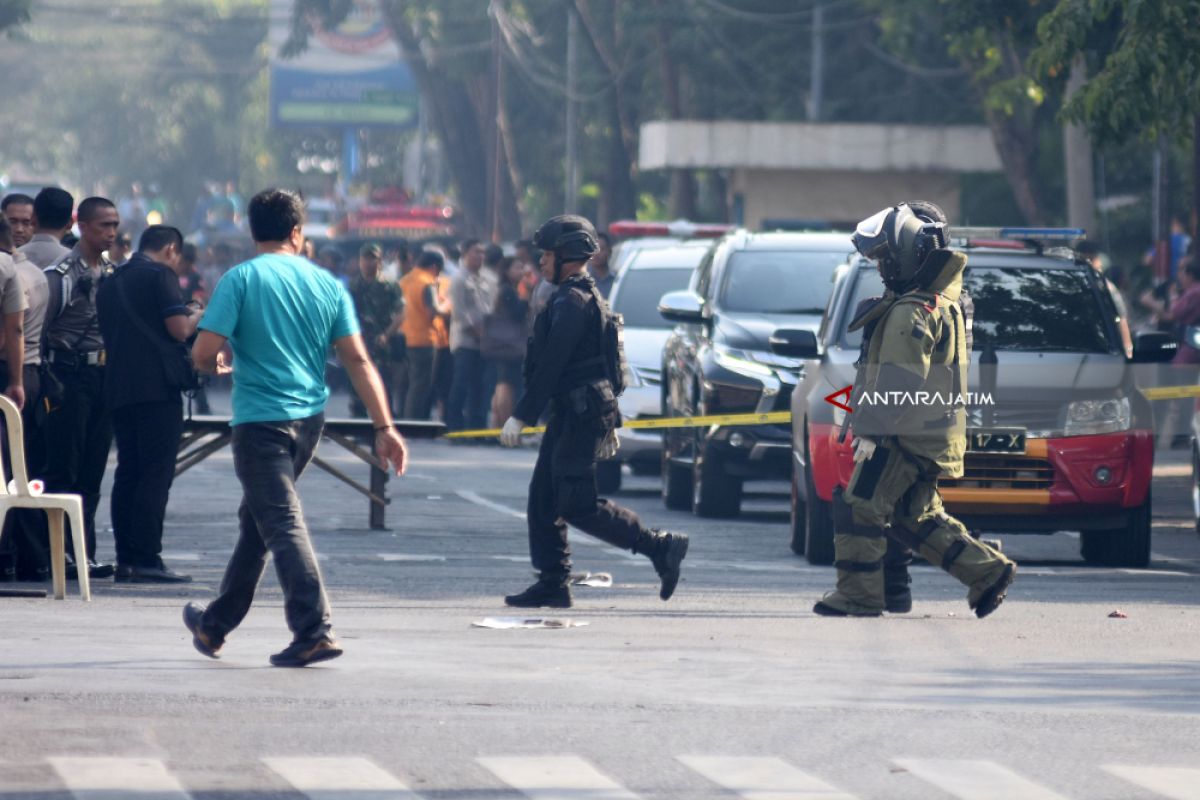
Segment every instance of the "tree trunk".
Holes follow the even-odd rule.
[[[679,70],[671,51],[670,35],[665,23],[667,12],[663,0],[654,0],[654,4],[661,17],[656,25],[656,32],[668,119],[677,120],[684,118],[682,107]],[[668,207],[668,213],[671,218],[696,219],[696,183],[693,171],[685,169],[674,169],[670,171],[670,191]]]
[[[985,113],[1008,182],[1019,210],[1026,224],[1039,227],[1045,223],[1032,174],[1032,133],[1016,119],[1008,117],[996,110],[988,109]]]
[[[461,229],[468,234],[483,235],[488,229],[488,167],[483,128],[476,108],[464,83],[446,78],[436,66],[426,61],[416,36],[405,20],[406,2],[400,0],[383,4],[391,30],[428,105],[432,122],[442,147],[458,197],[458,204],[463,214]]]

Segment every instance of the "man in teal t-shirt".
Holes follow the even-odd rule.
[[[394,429],[384,389],[360,335],[352,301],[340,282],[302,257],[304,212],[302,200],[292,192],[270,188],[252,198],[248,210],[251,232],[257,246],[258,256],[232,269],[221,280],[200,323],[192,360],[202,372],[228,372],[220,355],[227,341],[234,353],[233,430],[232,445],[235,469],[244,491],[239,513],[240,535],[216,599],[206,608],[190,602],[183,611],[196,650],[215,658],[226,637],[247,615],[270,552],[274,559],[293,641],[286,649],[271,656],[272,665],[297,667],[339,656],[342,652],[332,629],[329,607],[295,485],[321,438],[329,390],[324,381],[325,355],[332,343],[375,427],[377,456],[402,475],[407,458],[404,442]]]

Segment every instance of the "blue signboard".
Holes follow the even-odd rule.
[[[272,126],[357,128],[374,126],[401,127],[416,124],[417,90],[377,0],[357,0],[344,22],[333,29],[325,29],[316,18],[310,20],[312,29],[307,50],[293,58],[283,59],[280,50],[288,35],[293,3],[289,0],[271,0],[269,41],[271,49],[270,104]]]

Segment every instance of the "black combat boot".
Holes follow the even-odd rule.
[[[524,591],[518,594],[506,596],[505,600],[506,606],[521,608],[571,608],[573,599],[565,578],[548,578],[542,577]]]
[[[910,549],[894,539],[889,537],[887,550],[883,560],[884,590],[885,596],[885,610],[889,613],[902,614],[912,611],[911,578],[908,568],[914,557]]]
[[[660,597],[663,601],[669,600],[673,594],[680,578],[681,564],[686,556],[689,544],[689,540],[686,534],[665,532],[654,530],[640,534],[634,548],[634,553],[641,553],[648,556],[661,580]]]

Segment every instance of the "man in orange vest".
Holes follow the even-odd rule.
[[[448,340],[438,295],[438,277],[444,266],[444,257],[435,251],[424,251],[419,256],[415,267],[399,281],[406,308],[403,329],[408,347],[408,389],[404,404],[404,416],[409,419],[425,420],[429,418],[431,409],[436,349]]]

